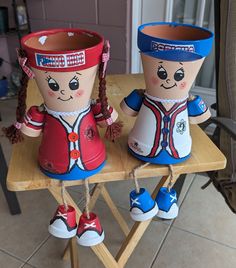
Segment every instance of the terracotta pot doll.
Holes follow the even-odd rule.
[[[37,137],[42,133],[42,139],[39,151],[38,160],[41,171],[50,178],[61,180],[62,184],[62,194],[63,204],[59,206],[49,226],[49,232],[56,237],[65,238],[70,238],[76,235],[78,243],[85,246],[93,246],[103,241],[104,233],[98,218],[95,214],[88,211],[89,195],[88,177],[94,175],[104,167],[106,161],[105,146],[99,135],[97,126],[108,127],[106,137],[113,139],[118,135],[121,127],[120,123],[114,123],[118,116],[117,112],[107,104],[105,75],[107,62],[109,58],[109,41],[104,42],[103,38],[96,33],[79,29],[54,29],[30,34],[21,39],[21,43],[25,56],[20,50],[19,61],[23,69],[28,76],[35,79],[44,101],[40,107],[32,105],[23,118],[18,117],[16,127],[27,136]],[[72,206],[67,205],[64,199],[64,180],[85,180],[86,192],[86,212],[81,216],[77,229],[75,210]],[[96,74],[99,69],[99,98],[95,100],[90,100]],[[24,107],[22,99],[25,99],[26,78],[23,78],[23,88],[19,98],[19,107]],[[5,131],[9,137],[9,132],[14,132],[11,128]]]
[[[213,35],[210,31],[196,26],[173,23],[164,23],[160,22],[141,25],[138,30],[138,46],[140,50],[146,87],[146,90],[135,90],[121,102],[121,108],[128,116],[137,116],[136,122],[128,137],[128,147],[131,154],[144,162],[155,164],[168,164],[173,172],[172,165],[187,160],[191,154],[191,138],[189,130],[189,123],[196,124],[203,122],[210,117],[210,112],[206,105],[200,96],[193,96],[188,93],[195,79],[206,56],[210,53],[213,40]],[[176,217],[178,213],[177,198],[175,190],[173,189],[162,187],[154,202],[144,188],[140,193],[132,190],[131,197],[131,217],[141,219],[147,214],[150,219],[156,212],[159,217],[168,219]],[[159,209],[158,213],[155,205],[155,201]],[[132,201],[136,199],[136,203]]]

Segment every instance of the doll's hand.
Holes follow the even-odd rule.
[[[128,115],[131,116],[136,116],[141,108],[144,97],[145,90],[141,89],[135,89],[125,98],[124,98],[120,104],[120,106],[123,112]]]
[[[28,111],[24,117],[24,119],[20,129],[22,133],[28,136],[33,137],[38,137],[42,131],[43,126],[44,122],[44,113],[39,110],[37,106],[32,106]]]
[[[113,108],[112,109],[111,117],[109,119],[105,120],[105,119],[101,121],[97,121],[97,125],[99,125],[99,127],[103,128],[108,126],[110,125],[118,119],[118,115],[117,111]]]
[[[199,124],[203,122],[204,122],[211,117],[211,113],[209,109],[206,105],[205,103],[200,96],[195,96],[191,95],[188,99],[187,105],[188,109],[189,122],[192,124]]]

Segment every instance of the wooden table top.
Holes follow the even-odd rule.
[[[121,110],[119,106],[120,101],[135,88],[145,88],[144,84],[143,75],[137,74],[135,75],[111,75],[107,76],[107,91],[109,99],[109,103],[118,111],[120,120],[122,120],[124,124],[122,137],[118,139],[115,143],[105,141],[107,152],[107,163],[101,172],[89,178],[89,183],[95,183],[130,179],[129,174],[132,169],[142,163],[130,155],[127,149],[127,136],[136,118],[127,117]],[[40,138],[33,138],[25,137],[25,140],[21,143],[14,145],[9,167],[7,179],[7,184],[9,189],[15,191],[42,189],[59,184],[59,180],[50,179],[40,172],[37,163],[37,157]],[[183,174],[200,172],[223,169],[226,164],[226,160],[224,156],[221,152],[197,125],[191,125],[190,129],[193,142],[192,149],[192,155],[188,160],[182,163],[174,165],[174,170],[176,174]],[[168,175],[169,171],[168,167],[163,165],[150,165],[138,171],[137,178],[143,178]],[[42,100],[34,80],[29,81],[27,102],[28,106],[33,104],[40,105]],[[82,181],[68,181],[64,183],[67,186],[82,184]],[[94,90],[94,96],[98,96],[96,90]],[[101,137],[104,134],[104,130],[101,130]],[[97,88],[97,81],[94,86]]]

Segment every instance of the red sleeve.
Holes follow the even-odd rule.
[[[101,103],[99,102],[95,102],[97,103],[94,103],[91,105],[92,111],[94,115],[94,117],[97,123],[98,123],[105,120],[103,115],[101,111]],[[113,108],[112,107],[108,105],[108,109],[110,114],[112,114],[113,110]]]
[[[27,112],[24,117],[23,123],[28,127],[33,129],[36,130],[41,130],[43,128],[44,120],[45,113],[40,111],[39,111],[37,106],[32,106]]]

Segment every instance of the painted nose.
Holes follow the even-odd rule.
[[[170,79],[166,79],[166,83],[169,83],[170,81]]]
[[[60,93],[63,95],[65,95],[65,90],[61,90]]]

